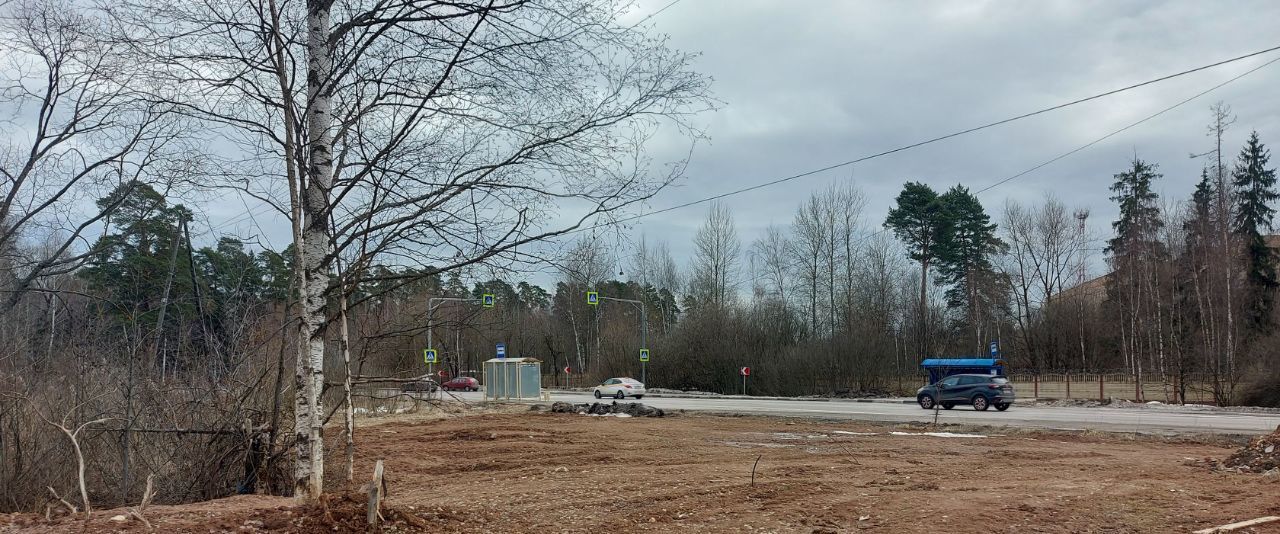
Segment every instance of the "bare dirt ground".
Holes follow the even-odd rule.
[[[623,418],[525,412],[507,412],[443,418],[404,415],[365,425],[358,433],[357,474],[366,479],[376,458],[385,459],[394,532],[858,532],[1183,532],[1280,513],[1280,477],[1218,471],[1206,467],[1204,458],[1225,459],[1240,443],[1158,439],[1120,435],[1025,432],[1008,429],[943,428],[755,417],[724,417],[682,414],[663,418]],[[297,507],[284,498],[246,496],[175,507],[152,507],[146,516],[160,532],[363,532],[363,500],[339,495],[321,506]],[[44,520],[33,516],[0,516],[0,531],[64,532],[146,531],[139,521],[114,522],[107,519],[124,511],[96,512],[93,519]],[[979,433],[988,437],[932,437],[921,432]],[[1280,532],[1279,522],[1237,532]]]

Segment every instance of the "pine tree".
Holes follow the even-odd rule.
[[[947,225],[937,245],[939,274],[938,284],[951,286],[946,293],[949,307],[963,309],[968,327],[974,332],[976,346],[980,351],[986,340],[982,339],[983,311],[989,308],[990,299],[984,298],[994,279],[991,262],[992,255],[1000,253],[1005,249],[1005,243],[996,236],[997,225],[992,223],[980,202],[967,188],[957,185],[938,198],[946,214]]]
[[[895,207],[891,208],[884,224],[906,245],[909,258],[920,263],[921,279],[919,309],[919,342],[917,346],[918,354],[921,358],[926,357],[928,344],[927,311],[927,290],[928,272],[931,264],[937,257],[935,246],[941,235],[945,233],[947,228],[946,213],[936,192],[926,184],[914,182],[907,182],[895,201]]]
[[[104,233],[94,245],[88,263],[77,274],[89,283],[92,289],[103,294],[112,305],[106,308],[108,313],[146,324],[156,320],[156,312],[162,305],[162,295],[171,270],[175,272],[170,293],[174,295],[191,295],[190,274],[187,262],[174,261],[175,257],[186,257],[186,245],[180,237],[179,226],[183,219],[190,219],[191,213],[181,205],[169,206],[163,194],[144,183],[129,182],[120,185],[105,197],[97,201],[99,207],[117,206]],[[176,316],[171,309],[165,322],[172,322]]]
[[[1264,332],[1270,329],[1275,290],[1278,286],[1274,254],[1265,241],[1263,230],[1272,231],[1275,210],[1269,205],[1280,197],[1276,190],[1276,170],[1267,168],[1270,156],[1269,151],[1259,140],[1258,133],[1254,131],[1239,155],[1231,177],[1234,190],[1235,217],[1233,223],[1233,231],[1244,242],[1247,267],[1246,277],[1249,288],[1245,311],[1248,323],[1254,332]]]

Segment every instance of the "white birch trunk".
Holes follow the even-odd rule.
[[[345,481],[350,484],[354,481],[354,452],[355,448],[354,439],[354,408],[352,402],[352,381],[347,301],[345,288],[345,284],[340,295],[340,340],[344,366],[344,424],[345,446]]]
[[[325,344],[325,293],[329,283],[326,258],[330,245],[328,217],[328,196],[332,183],[332,167],[331,96],[330,81],[332,45],[329,40],[329,18],[330,4],[325,0],[309,0],[307,5],[308,15],[308,54],[307,95],[309,103],[307,125],[309,134],[307,180],[302,192],[303,223],[302,266],[303,293],[300,332],[305,345],[305,355],[300,355],[296,377],[295,444],[297,458],[295,466],[295,496],[304,500],[318,498],[323,492],[324,461],[322,392],[324,377],[323,363]]]

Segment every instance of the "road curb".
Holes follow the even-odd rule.
[[[736,399],[753,400],[797,401],[814,402],[842,402],[908,404],[914,404],[916,400],[909,398],[839,398],[805,397],[760,396],[740,395],[725,395],[713,394],[705,395],[670,393],[646,393],[644,397],[659,398],[668,398],[726,400]],[[589,394],[590,391],[556,390],[547,390],[554,394]]]
[[[916,400],[912,398],[897,397],[885,398],[839,398],[805,397],[757,396],[741,395],[725,395],[713,394],[705,395],[670,393],[647,393],[644,397],[657,398],[663,398],[727,400],[734,399],[821,402],[872,403],[903,404],[916,404]],[[556,389],[547,390],[553,394],[589,394],[589,391],[583,391]],[[1014,400],[1015,404],[1023,404],[1056,399],[1040,398],[1021,398]]]

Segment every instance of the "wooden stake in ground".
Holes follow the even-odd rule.
[[[383,462],[380,458],[375,464],[373,477],[368,490],[368,501],[367,522],[371,532],[376,531],[378,527],[380,518],[380,502],[383,496],[383,485],[384,467]]]

